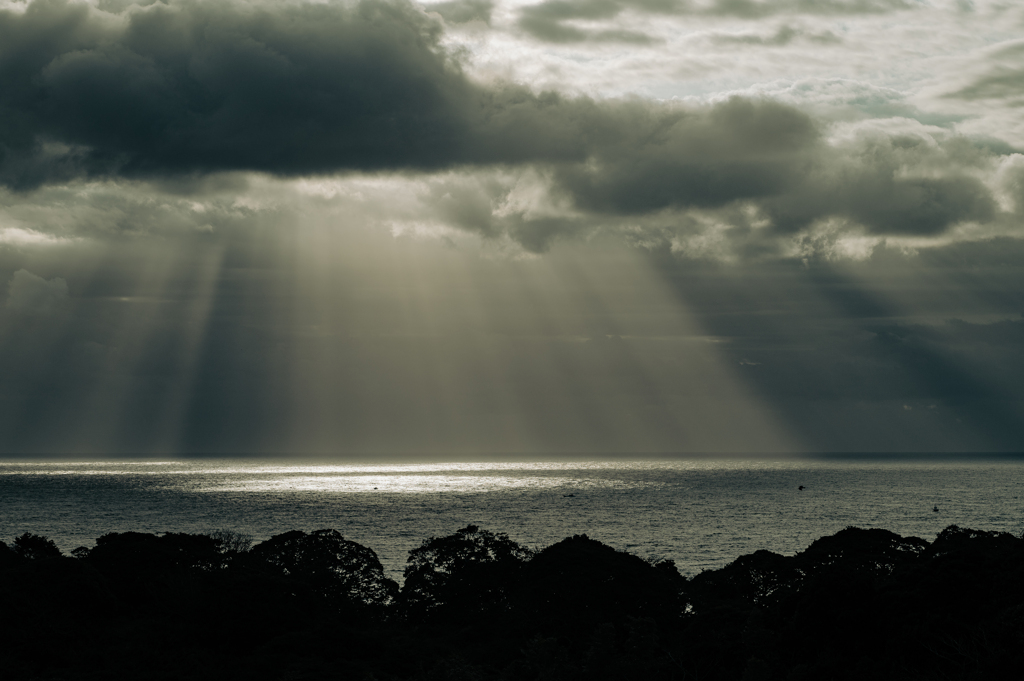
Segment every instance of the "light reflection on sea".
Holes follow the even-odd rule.
[[[200,532],[219,528],[247,532],[259,540],[293,529],[335,528],[348,538],[373,548],[393,576],[399,577],[408,552],[426,538],[447,534],[470,523],[509,534],[516,540],[538,548],[579,532],[642,556],[674,559],[685,574],[721,566],[740,555],[763,548],[789,554],[804,548],[816,538],[851,525],[884,528],[929,539],[949,524],[1020,533],[1023,519],[1020,486],[1024,465],[1018,462],[752,461],[734,460],[579,461],[531,463],[339,464],[223,460],[0,463],[0,539],[8,540],[25,531],[48,535],[64,550],[93,543],[96,537],[108,531]]]

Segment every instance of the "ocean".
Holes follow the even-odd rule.
[[[0,462],[0,539],[8,542],[25,531],[48,536],[64,551],[95,544],[96,537],[108,532],[200,532],[223,529],[246,533],[258,541],[289,530],[338,529],[346,538],[374,549],[391,577],[399,580],[409,552],[431,536],[443,536],[469,524],[502,533],[532,548],[542,548],[573,534],[582,534],[646,558],[672,559],[685,575],[720,567],[740,556],[762,549],[790,555],[807,547],[813,540],[851,526],[886,529],[931,540],[948,525],[1021,533],[1024,528],[1024,463],[1018,460],[836,459],[682,459],[489,463],[335,463],[256,459],[207,459],[71,462]]]

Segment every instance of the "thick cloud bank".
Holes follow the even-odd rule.
[[[538,97],[519,87],[483,90],[467,81],[457,62],[439,44],[442,26],[409,3],[367,0],[358,4],[266,4],[223,1],[158,3],[111,14],[61,0],[36,0],[23,12],[0,12],[0,109],[5,123],[0,139],[0,179],[9,186],[25,188],[78,175],[152,175],[252,169],[285,175],[355,170],[432,169],[456,164],[575,159],[584,157],[585,119],[594,115],[592,103],[582,100],[569,103],[554,95]]]
[[[269,4],[231,1],[154,3],[147,6],[84,5],[60,0],[35,0],[23,10],[0,13],[0,183],[21,191],[80,178],[189,178],[227,171],[256,171],[284,177],[362,171],[434,172],[486,167],[532,168],[541,174],[548,202],[568,210],[544,213],[535,206],[496,213],[513,189],[499,186],[488,197],[466,190],[444,193],[445,205],[427,208],[454,226],[490,236],[507,233],[529,250],[544,250],[556,236],[577,232],[581,223],[624,216],[652,218],[675,210],[727,211],[713,218],[730,227],[768,226],[771,233],[792,234],[828,219],[844,220],[873,235],[935,236],[958,224],[997,222],[1020,206],[1000,206],[993,190],[996,157],[947,132],[897,123],[830,137],[829,125],[793,107],[767,99],[732,98],[702,107],[635,99],[601,100],[532,90],[507,82],[480,83],[468,78],[457,55],[442,44],[443,28],[436,16],[402,0],[364,0],[356,4]],[[899,5],[871,3],[795,3],[793,11],[877,11]],[[485,18],[490,4],[471,4],[436,8],[459,19]]]

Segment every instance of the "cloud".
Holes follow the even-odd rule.
[[[579,19],[588,20],[605,20],[614,18],[627,9],[628,4],[615,0],[548,0],[537,4],[524,7],[521,11],[518,26],[536,38],[550,42],[565,43],[589,41],[596,42],[645,42],[651,40],[642,33],[618,30],[590,31],[562,23],[567,20]],[[655,1],[636,3],[645,10],[660,13],[673,13],[677,3]]]
[[[807,182],[786,194],[770,198],[763,206],[778,230],[798,230],[825,216],[842,216],[853,220],[874,234],[935,235],[958,223],[966,221],[987,222],[997,218],[998,208],[990,188],[979,179],[977,172],[991,161],[991,156],[968,140],[910,121],[892,118],[888,123],[877,121],[850,127],[851,133],[846,140],[834,140],[827,152],[816,159],[813,171],[806,176]]]
[[[877,14],[917,8],[921,4],[912,0],[713,0],[707,3],[686,3],[690,7],[695,7],[700,12],[713,15],[752,18],[783,14],[838,15]]]
[[[249,223],[338,220],[387,227],[395,233],[416,233],[450,237],[454,230],[492,241],[510,240],[529,252],[543,252],[557,241],[599,231],[617,233],[638,245],[670,244],[681,255],[730,260],[772,256],[827,258],[860,257],[883,237],[938,238],[959,224],[972,221],[1010,230],[1021,199],[1018,156],[999,157],[943,130],[900,119],[829,126],[790,107],[773,102],[734,98],[710,107],[670,106],[636,100],[602,103],[576,133],[588,153],[579,161],[459,168],[427,174],[315,177],[284,182],[267,177],[206,176],[202,183],[191,176],[152,183],[118,180],[47,186],[28,194],[0,192],[0,215],[41,235],[109,240],[144,234],[199,238],[205,233],[244,232]]]
[[[285,4],[223,0],[199,3],[182,0],[126,8],[105,2],[102,10],[64,0],[34,0],[22,11],[0,10],[0,108],[5,124],[0,132],[0,183],[22,190],[81,177],[169,177],[228,171],[260,171],[285,176],[352,171],[438,170],[461,165],[581,161],[608,127],[623,124],[618,114],[586,98],[534,92],[509,82],[482,86],[466,77],[458,53],[443,47],[443,26],[431,14],[403,0],[363,0],[356,4]],[[610,2],[535,6],[545,16],[611,17],[623,6]],[[453,21],[487,15],[490,4],[477,2],[430,7]],[[647,40],[643,36],[616,29],[598,34],[614,40]],[[653,1],[635,5],[649,12],[675,11],[676,4]],[[825,7],[869,7],[863,3],[826,3]]]
[[[10,186],[28,186],[73,173],[138,175],[198,172],[244,168],[289,174],[352,168],[364,169],[434,165],[446,156],[468,84],[438,44],[441,27],[406,3],[364,2],[353,8],[311,4],[279,6],[229,2],[155,4],[113,16],[61,0],[36,0],[22,13],[0,12],[0,105],[16,126],[5,126],[0,177]]]
[[[999,184],[1006,201],[1008,210],[1015,212],[1019,217],[1024,217],[1024,154],[1013,154],[1004,158],[997,174]]]
[[[961,114],[923,110],[908,101],[908,93],[892,88],[878,86],[864,81],[845,78],[807,78],[794,81],[782,80],[756,84],[748,89],[729,93],[733,96],[769,98],[830,121],[846,121],[872,118],[883,119],[913,119],[923,124],[952,129],[968,116]]]
[[[946,95],[950,98],[972,101],[981,100],[1010,100],[1018,103],[1024,95],[1024,67],[1021,62],[1024,58],[1024,41],[1014,41],[1008,44],[989,51],[984,55],[984,61],[981,69],[985,72],[974,74],[973,81]]]
[[[905,0],[715,0],[708,2],[686,0],[544,0],[539,3],[525,6],[520,10],[519,27],[532,36],[543,41],[559,43],[582,42],[642,42],[653,40],[641,33],[619,30],[600,30],[580,28],[568,22],[581,21],[590,22],[611,20],[626,12],[655,15],[726,17],[754,19],[780,15],[827,15],[874,14],[915,8],[919,4]],[[784,44],[792,39],[781,32],[775,39],[785,41],[768,44]],[[827,41],[830,34],[823,34]]]
[[[47,280],[24,269],[15,272],[8,286],[7,308],[20,313],[30,315],[48,315],[59,310],[68,298],[68,289],[66,281],[60,277]]]
[[[841,124],[804,111],[839,103],[864,115],[908,111],[898,92],[847,81],[806,81],[762,95],[728,97],[708,106],[634,99],[602,100],[532,90],[516,83],[472,81],[443,42],[443,25],[428,13],[402,0],[364,0],[356,4],[267,4],[227,0],[198,3],[183,0],[105,11],[60,0],[34,0],[22,12],[0,11],[0,116],[11,123],[0,128],[0,182],[21,193],[35,188],[36,209],[5,195],[14,218],[40,232],[68,235],[159,231],[196,232],[236,224],[261,197],[245,188],[248,170],[286,178],[353,172],[435,174],[439,179],[416,188],[416,199],[360,206],[361,214],[383,223],[429,223],[494,239],[509,238],[530,252],[541,252],[562,237],[624,224],[638,243],[670,243],[682,253],[792,253],[792,235],[811,235],[823,225],[855,237],[936,237],[960,225],[1003,222],[1016,198],[1014,174],[1004,168],[997,183],[998,154],[938,127],[900,116]],[[876,11],[879,3],[789,3],[793,11]],[[829,252],[861,253],[866,248],[838,235],[829,236]],[[586,4],[595,18],[621,8],[621,4]],[[58,218],[54,204],[79,206],[74,216]],[[677,4],[638,4],[649,12],[677,10]],[[216,196],[196,213],[189,197]],[[530,198],[515,186],[530,175]]]
[[[589,163],[560,166],[555,176],[558,187],[572,197],[576,205],[587,211],[625,215],[644,215],[666,210],[719,209],[747,201],[776,233],[804,230],[817,221],[834,217],[846,218],[874,234],[936,235],[964,221],[986,222],[995,219],[999,210],[990,188],[971,172],[971,165],[985,164],[986,154],[966,141],[908,121],[908,132],[893,124],[892,130],[854,127],[849,139],[825,140],[818,122],[792,108],[769,101],[760,102],[734,98],[700,112],[684,111],[673,117],[632,115],[631,135],[595,151]]]
[[[961,115],[956,129],[979,138],[988,138],[995,147],[1005,152],[1024,150],[1024,121],[1019,114],[1024,98],[1024,44],[1018,37],[1007,41],[1000,35],[980,45],[960,59],[952,60],[944,72],[922,87],[915,99],[931,108],[943,109]],[[1018,16],[994,15],[990,20],[994,25],[1004,21],[1006,25],[1019,24],[1022,20],[1020,8],[1007,6],[1007,11],[1017,10]]]
[[[669,109],[639,101],[603,104],[628,124],[609,127],[614,133],[593,144],[586,162],[553,164],[546,168],[490,174],[454,172],[422,195],[415,215],[490,238],[508,237],[530,252],[543,252],[560,239],[598,232],[614,233],[647,250],[667,247],[682,257],[736,262],[764,258],[861,260],[886,238],[912,249],[956,239],[976,239],[999,234],[1020,235],[1021,176],[1017,156],[1001,156],[950,132],[906,119],[873,120],[831,126],[776,102],[734,98],[710,107]]]
[[[493,0],[450,0],[450,1],[435,3],[425,6],[426,11],[438,13],[448,24],[458,24],[479,21],[490,26],[494,4]]]
[[[770,102],[755,102],[736,98],[702,111],[679,110],[667,114],[639,103],[624,105],[619,114],[631,123],[620,127],[619,134],[596,150],[590,164],[564,167],[559,171],[557,183],[585,209],[626,214],[643,213],[673,207],[696,206],[719,206],[738,199],[755,198],[776,194],[799,182],[807,167],[808,155],[815,151],[821,134],[813,120],[794,109]]]
[[[17,227],[0,228],[0,244],[5,244],[17,246],[50,245],[64,243],[68,240],[64,239],[46,233],[31,229],[25,229]]]
[[[781,25],[774,34],[767,36],[752,33],[730,34],[718,34],[711,36],[712,40],[720,44],[755,45],[773,47],[787,46],[796,40],[802,40],[819,44],[836,44],[841,42],[841,38],[830,31],[824,31],[817,33],[810,32],[788,25]]]
[[[440,45],[442,25],[405,1],[365,0],[353,6],[337,4],[282,5],[223,1],[196,3],[185,0],[129,10],[114,16],[62,0],[36,0],[22,13],[0,10],[0,109],[7,124],[0,133],[0,182],[20,190],[81,176],[153,177],[251,169],[280,175],[409,169],[430,170],[454,165],[579,158],[585,153],[571,117],[585,117],[594,106],[587,100],[566,101],[553,93],[538,97],[519,85],[482,88],[467,80],[457,60]]]

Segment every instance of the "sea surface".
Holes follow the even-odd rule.
[[[221,528],[246,533],[258,541],[289,530],[338,529],[345,537],[374,549],[391,576],[399,580],[409,552],[431,536],[444,536],[470,524],[501,532],[530,547],[541,548],[578,533],[647,558],[671,558],[685,575],[719,567],[760,548],[793,555],[818,538],[851,526],[886,529],[931,540],[948,525],[1021,533],[1024,528],[1024,461],[892,460],[782,459],[778,460],[683,459],[493,463],[337,464],[241,459],[79,462],[0,462],[0,539],[8,542],[25,531],[45,535],[65,551],[95,544],[95,538],[108,532],[202,532]]]

